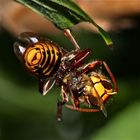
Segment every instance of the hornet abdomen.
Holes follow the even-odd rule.
[[[24,53],[23,57],[25,64],[26,68],[31,72],[36,75],[40,74],[44,75],[48,77],[55,73],[57,70],[60,64],[62,55],[61,52],[60,48],[54,44],[55,43],[44,41],[46,42],[39,42],[34,44],[30,44],[28,48],[27,47]]]

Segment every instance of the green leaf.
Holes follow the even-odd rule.
[[[69,29],[75,25],[81,22],[89,22],[93,24],[98,30],[100,34],[103,38],[108,46],[112,46],[112,41],[107,32],[103,30],[100,26],[96,24],[94,20],[89,17],[79,6],[72,1],[70,0],[14,0],[22,4],[36,12],[42,15],[46,18],[47,18],[54,23],[56,27],[62,30],[67,29]]]

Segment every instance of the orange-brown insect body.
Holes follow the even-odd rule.
[[[93,61],[87,64],[84,63],[85,58],[91,53],[91,49],[80,50],[79,45],[78,47],[74,40],[74,44],[76,45],[76,50],[72,50],[71,52],[66,51],[53,42],[45,38],[43,38],[33,33],[23,33],[18,37],[18,41],[14,45],[14,49],[15,53],[19,59],[23,62],[27,70],[37,77],[39,81],[39,90],[44,96],[52,88],[54,84],[61,86],[61,99],[57,104],[58,108],[57,109],[57,116],[58,120],[61,120],[62,110],[62,106],[65,104],[68,108],[79,111],[84,112],[93,112],[102,111],[105,116],[107,116],[107,112],[105,108],[104,104],[108,99],[111,96],[117,93],[118,91],[116,80],[106,62],[102,61]],[[106,71],[110,79],[103,75],[101,71],[102,66]],[[72,104],[67,104],[70,98]]]

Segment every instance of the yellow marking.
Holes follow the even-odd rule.
[[[54,65],[50,67],[52,68],[46,73],[44,74],[46,75],[50,75],[50,74],[56,63],[58,59],[58,57],[59,57],[61,56],[57,56],[58,48],[52,44],[49,44],[51,45],[47,45],[52,49],[50,50],[52,61],[49,63],[52,64],[53,61],[53,64]],[[54,63],[53,60],[55,56],[55,60]],[[49,64],[48,69],[50,66]],[[51,52],[54,51],[54,53]],[[46,69],[45,71],[47,71]]]
[[[90,77],[93,82],[93,83],[100,82],[100,79],[94,76],[92,76]]]
[[[32,64],[33,58],[34,58],[37,51],[36,50],[32,50],[28,52],[27,58],[27,62],[31,64]]]
[[[48,73],[47,74],[47,75],[51,75],[50,74],[53,68],[56,64],[57,60],[58,62],[58,57],[59,57],[61,56],[57,56],[58,49],[57,51],[56,48],[54,48],[54,52],[53,56],[54,58],[55,57],[55,61],[52,67]],[[54,56],[54,55],[55,55],[55,56]]]
[[[108,94],[104,94],[102,97],[103,102],[110,96]]]
[[[101,83],[97,83],[94,85],[94,87],[86,85],[86,90],[89,94],[92,93],[93,96],[95,97],[98,98],[97,93],[98,93],[99,96],[101,97],[104,93],[105,92],[105,89]],[[96,92],[98,92],[96,93]],[[96,91],[95,91],[96,90]]]
[[[105,90],[104,86],[100,83],[96,83],[95,86],[94,86],[100,97],[104,94]]]
[[[103,93],[104,95],[105,89],[101,82],[100,83],[100,78],[97,77],[92,75],[90,78],[92,80],[93,84],[92,86],[91,84],[90,88],[89,86],[87,90],[90,91],[91,91],[91,92],[95,98],[96,96],[97,98],[97,96],[96,92],[97,92],[100,97],[102,96]],[[92,87],[94,85],[94,88]],[[95,91],[95,90],[96,90],[96,91]]]
[[[41,54],[39,53],[34,54],[36,55],[36,59],[34,60],[33,58],[32,64],[34,64],[34,65],[39,63],[39,62],[41,58]]]
[[[48,48],[48,50],[50,53],[50,61],[47,67],[45,68],[44,68],[43,72],[45,72],[49,69],[50,65],[51,64],[53,60],[52,47],[48,44],[46,44]],[[46,73],[45,74],[45,75],[49,75],[49,72],[48,72]],[[47,57],[46,60],[47,62]],[[47,52],[46,51],[46,53],[47,53]]]
[[[40,44],[36,44],[35,47],[39,49],[40,53],[40,58],[41,56],[40,61],[39,65],[40,64],[41,64],[43,60],[44,56],[43,57],[44,48],[47,48],[43,46],[45,46],[44,43],[38,43]]]
[[[42,60],[41,61],[42,57],[40,51],[41,51],[40,48],[41,50],[41,45],[39,44],[35,44],[35,45],[30,47],[26,49],[24,56],[25,64],[28,69],[33,72],[35,72],[36,71],[35,66],[39,64]],[[36,50],[37,47],[39,50]]]
[[[46,58],[43,64],[42,63],[42,67],[44,67],[48,59],[48,55],[47,51],[49,51],[49,50],[46,44],[45,43],[41,43],[42,45],[41,54],[42,52],[42,60],[43,60],[45,56],[44,57],[43,51],[44,51],[44,52],[46,56]],[[44,49],[44,50],[43,50],[43,49]]]
[[[54,51],[55,59],[55,65],[57,61],[60,56],[57,55],[58,51],[59,53],[58,48],[54,47]]]

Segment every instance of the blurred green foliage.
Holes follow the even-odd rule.
[[[60,88],[55,86],[46,96],[39,95],[37,80],[26,72],[22,65],[17,59],[13,51],[13,44],[16,39],[6,31],[4,29],[0,31],[0,140],[45,140],[53,140],[57,139],[62,140],[129,140],[140,140],[140,102],[140,84],[139,45],[140,47],[139,38],[140,28],[138,27],[130,30],[125,30],[111,35],[114,42],[114,50],[112,51],[107,48],[100,36],[89,32],[79,32],[74,35],[82,48],[92,48],[93,52],[87,61],[95,59],[102,59],[106,61],[115,75],[119,86],[119,93],[112,98],[107,104],[108,117],[106,119],[101,112],[97,113],[81,113],[64,108],[63,113],[63,117],[64,121],[60,123],[56,121],[56,107],[57,97],[60,93]],[[63,35],[57,36],[47,36],[68,50],[74,49],[72,45]]]

